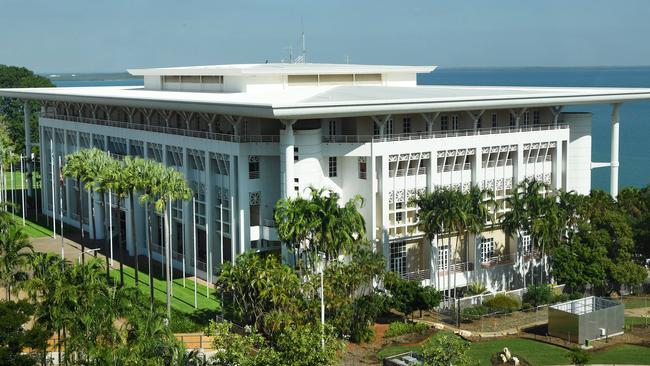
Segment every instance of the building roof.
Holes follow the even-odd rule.
[[[235,76],[252,75],[299,75],[322,74],[361,74],[384,73],[428,73],[433,71],[437,67],[433,66],[409,66],[342,64],[304,63],[267,63],[265,64],[241,64],[219,65],[139,69],[132,69],[126,70],[133,75],[142,76],[183,75],[200,75],[204,76],[213,75]]]
[[[442,111],[494,109],[584,104],[615,103],[637,100],[650,100],[650,88],[607,88],[475,86],[416,86],[410,87],[388,86],[321,86],[317,87],[291,87],[281,91],[226,93],[194,92],[155,90],[149,90],[142,87],[95,87],[0,89],[0,96],[13,98],[103,104],[111,105],[180,110],[270,118],[292,119],[410,113],[421,113]]]

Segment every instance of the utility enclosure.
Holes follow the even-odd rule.
[[[564,339],[579,344],[585,344],[589,341],[622,334],[624,325],[624,305],[615,301],[592,296],[550,306],[548,310],[548,333],[552,336]]]

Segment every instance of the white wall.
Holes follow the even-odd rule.
[[[591,189],[591,150],[592,146],[591,131],[592,117],[591,113],[562,113],[562,121],[570,124],[570,136],[567,155],[567,191],[574,190],[578,193],[583,194],[588,194]]]

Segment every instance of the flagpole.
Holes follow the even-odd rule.
[[[205,297],[210,298],[210,283],[212,275],[212,266],[210,265],[212,262],[212,256],[209,251],[210,247],[209,224],[207,220],[205,222],[205,255],[206,257],[205,264],[207,275],[206,274]]]
[[[52,204],[53,234],[53,238],[56,238],[56,215],[55,194],[54,171],[54,156],[53,141],[51,138],[50,142],[51,154],[51,172]]]
[[[15,205],[14,207],[15,201],[15,191],[14,182],[13,161],[13,153],[11,153],[10,156],[10,187],[11,191],[12,207],[12,214],[16,215],[15,214]]]
[[[109,218],[109,232],[110,254],[110,266],[113,267],[113,247],[112,218],[112,192],[109,188],[108,192]]]
[[[61,171],[61,156],[59,156],[58,159],[59,165],[60,183],[59,187],[60,219],[60,226],[61,248],[61,259],[65,259],[64,245],[63,224],[63,188],[64,182],[63,177]]]
[[[197,282],[198,279],[197,274],[197,249],[196,226],[196,201],[194,197],[192,198],[193,210],[193,216],[192,214],[193,220],[193,244],[194,266],[194,304],[195,308],[198,308]],[[206,266],[207,269],[207,263]]]
[[[26,224],[25,217],[25,203],[24,184],[25,180],[24,171],[23,157],[21,154],[20,159],[21,179],[21,196],[22,216],[23,226],[27,225]]]

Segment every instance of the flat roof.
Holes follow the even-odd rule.
[[[384,73],[428,73],[433,71],[437,66],[407,66],[385,65],[337,64],[313,63],[266,63],[264,64],[240,64],[199,66],[177,67],[134,69],[127,70],[131,75],[142,76],[181,75],[217,75],[232,76],[255,75],[298,75],[321,74],[361,74]]]
[[[476,86],[417,86],[409,87],[387,86],[347,86],[291,87],[281,91],[223,93],[150,90],[139,87],[110,87],[32,88],[0,89],[0,96],[13,98],[113,105],[165,109],[169,109],[270,118],[292,119],[435,112],[442,111],[496,109],[566,105],[612,103],[640,100],[650,100],[650,88],[602,88],[552,87]]]

